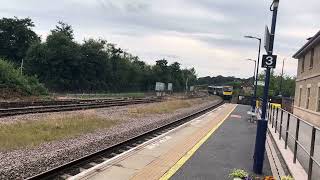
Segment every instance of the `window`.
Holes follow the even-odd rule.
[[[312,88],[307,88],[307,96],[306,109],[309,109],[310,99],[310,89]]]
[[[301,107],[301,100],[302,92],[302,88],[300,88],[299,93],[299,97],[298,106]]]
[[[304,66],[305,60],[305,56],[302,57],[301,69],[301,73],[305,72],[304,71]]]
[[[309,68],[312,69],[313,68],[314,56],[314,49],[315,48],[311,49],[311,54]]]
[[[318,92],[317,103],[317,111],[320,112],[320,85],[318,88]]]

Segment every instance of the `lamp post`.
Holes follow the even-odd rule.
[[[260,58],[261,44],[261,38],[252,36],[243,36],[246,38],[255,39],[259,41],[258,54],[257,63],[255,77],[254,92],[254,97],[253,97],[254,99],[252,105],[252,112],[255,112],[256,107],[256,103],[255,102],[257,98],[257,83],[258,79],[259,67]]]
[[[253,80],[253,86],[255,89],[256,75],[256,71],[257,61],[252,59],[246,59],[247,61],[251,61],[255,63],[254,69],[253,73],[254,71]],[[254,108],[255,101],[255,97],[253,97],[252,100],[252,108]]]

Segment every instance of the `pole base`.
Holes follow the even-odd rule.
[[[257,129],[255,145],[254,157],[254,161],[253,168],[254,173],[258,174],[262,174],[264,158],[265,150],[266,135],[268,123],[269,122],[263,119],[257,121]]]

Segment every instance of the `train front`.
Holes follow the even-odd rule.
[[[230,100],[232,98],[233,92],[233,87],[231,86],[224,86],[223,89],[223,98],[226,100]]]

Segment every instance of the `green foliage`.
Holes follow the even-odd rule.
[[[283,176],[282,175],[281,180],[294,180],[294,178],[290,176]]]
[[[277,96],[281,94],[285,97],[293,97],[295,92],[295,77],[291,77],[287,75],[284,75],[282,78],[281,75],[274,74],[274,72],[271,72],[270,78],[269,91],[269,96]],[[261,86],[259,86],[257,92],[258,96],[262,97],[263,93],[263,87]],[[265,74],[264,73],[260,73],[258,77],[259,81],[264,81]]]
[[[248,177],[249,174],[245,171],[241,169],[235,169],[228,175],[232,178],[241,178],[242,179]]]
[[[232,76],[226,77],[220,75],[215,77],[206,76],[208,77],[203,77],[199,78],[197,83],[200,84],[217,85],[229,85],[234,86],[235,89],[240,88],[242,83],[249,80],[251,78],[247,79],[243,79],[237,78]]]
[[[6,93],[11,93],[13,92],[23,96],[28,95],[38,95],[47,94],[47,91],[43,85],[39,83],[36,77],[21,75],[19,70],[15,69],[13,64],[9,62],[0,59],[0,89],[2,93],[1,97],[1,98],[5,98],[2,96],[6,96],[5,92]]]
[[[15,18],[4,18],[0,19],[0,57],[7,59],[11,61],[16,64],[20,64],[21,61],[24,57],[26,53],[28,48],[30,47],[32,43],[41,41],[40,40],[40,39],[36,34],[35,32],[30,29],[35,26],[34,25],[30,18],[20,19],[19,20],[16,16]]]
[[[169,65],[166,59],[157,60],[155,66],[148,65],[137,57],[116,46],[116,45],[103,40],[96,40],[92,39],[86,40],[82,43],[79,43],[74,40],[74,32],[71,25],[60,21],[55,28],[51,30],[45,41],[41,43],[40,39],[31,29],[34,25],[30,18],[23,19],[13,18],[4,18],[0,20],[0,56],[13,62],[17,67],[24,58],[24,69],[27,74],[38,77],[39,81],[46,85],[50,90],[58,92],[86,92],[91,93],[108,92],[134,92],[154,90],[155,82],[160,81],[166,83],[172,82],[175,91],[183,91],[187,80],[189,86],[196,84],[197,79],[196,74],[194,69],[182,69],[179,63],[175,62]],[[9,85],[18,87],[28,94],[38,93],[44,86],[37,86],[38,83],[36,78],[23,76],[26,80],[22,84],[19,80]]]
[[[189,85],[195,84],[197,79],[194,69],[181,69],[180,64],[177,62],[170,64],[164,59],[156,61],[156,65],[152,66],[146,64],[137,57],[130,54],[115,45],[103,40],[95,40],[93,39],[85,40],[81,45],[73,40],[73,31],[71,26],[63,22],[59,22],[55,29],[52,29],[45,42],[33,44],[29,49],[26,56],[25,61],[26,70],[30,74],[38,76],[40,81],[44,83],[49,89],[60,92],[120,92],[145,91],[154,90],[155,82],[160,81],[166,83],[172,82],[175,90],[179,91],[184,89],[187,79]]]

